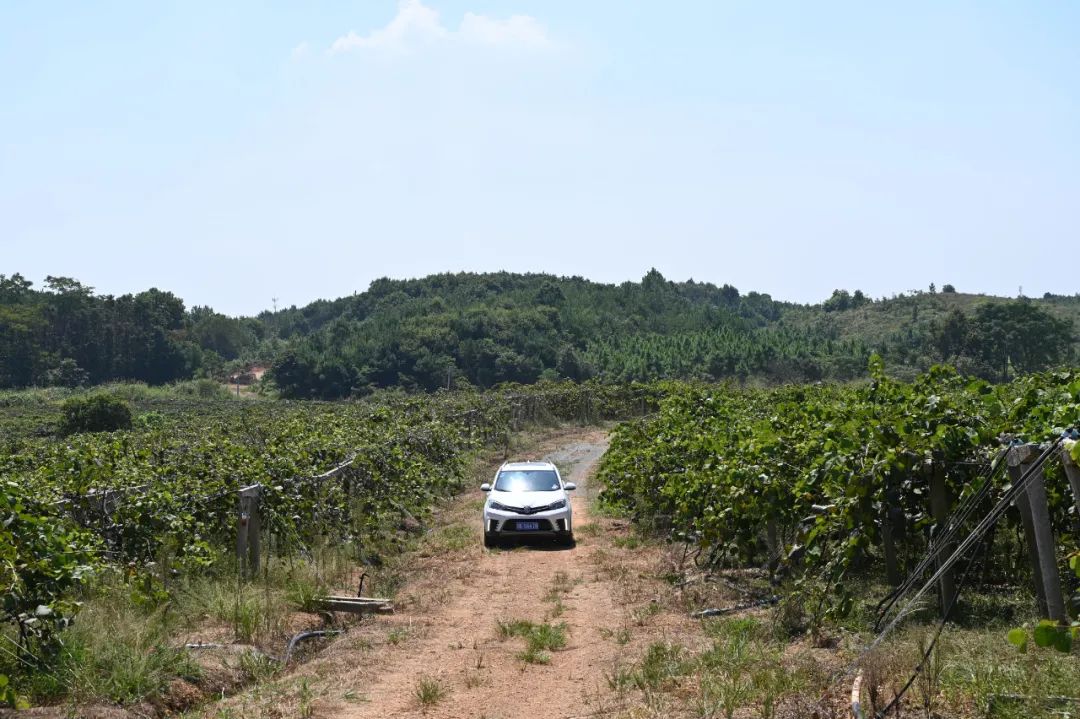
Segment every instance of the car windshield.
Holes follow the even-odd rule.
[[[560,485],[557,473],[553,470],[507,470],[499,472],[494,489],[498,491],[512,492],[529,491],[552,491],[560,489]]]

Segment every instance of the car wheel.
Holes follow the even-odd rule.
[[[496,547],[498,543],[497,538],[493,535],[485,532],[484,537],[484,546],[487,548],[492,548]]]
[[[571,548],[577,545],[573,534],[572,532],[564,535],[560,538],[562,545]]]

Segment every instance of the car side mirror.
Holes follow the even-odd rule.
[[[571,482],[564,484],[564,489],[568,491],[572,491],[577,489],[577,487],[575,483]]]
[[[484,483],[480,485],[480,490],[486,492],[491,491],[492,488],[490,483]]]

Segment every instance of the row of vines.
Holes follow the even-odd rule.
[[[0,597],[4,620],[27,656],[39,655],[76,611],[79,589],[103,567],[120,567],[134,577],[144,572],[178,574],[213,570],[231,562],[238,517],[238,490],[248,485],[262,485],[262,522],[269,549],[278,554],[301,552],[320,542],[350,542],[362,554],[365,544],[407,519],[419,521],[437,499],[455,492],[463,479],[464,460],[472,449],[505,443],[510,433],[531,421],[620,419],[653,408],[656,394],[648,388],[564,384],[487,393],[451,393],[422,397],[399,397],[361,403],[203,402],[141,413],[132,430],[43,438],[19,437],[0,444]],[[344,465],[331,482],[319,475]]]
[[[895,549],[889,580],[894,583],[924,557],[935,525],[930,498],[931,479],[944,475],[953,507],[977,489],[989,461],[1008,441],[1044,442],[1080,421],[1080,372],[1060,372],[1026,376],[1003,386],[966,378],[947,368],[935,368],[909,383],[888,379],[878,358],[871,359],[872,382],[857,386],[803,385],[764,390],[671,384],[656,414],[619,425],[601,468],[605,501],[641,522],[696,548],[699,564],[710,566],[769,566],[776,581],[786,581],[793,595],[814,596],[815,621],[847,614],[855,598],[856,576],[885,578],[885,548]],[[1028,572],[1016,508],[1007,513],[988,549],[989,559],[978,578],[989,584],[1013,584]],[[1059,464],[1048,465],[1046,486],[1063,568],[1080,537],[1075,503]],[[1006,476],[995,492],[1006,489]]]

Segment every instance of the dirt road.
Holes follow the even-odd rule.
[[[720,583],[675,585],[667,579],[684,571],[685,554],[635,534],[626,521],[593,515],[590,511],[598,489],[592,475],[608,444],[605,431],[562,427],[523,438],[514,459],[547,458],[558,464],[565,478],[579,485],[572,499],[577,543],[572,549],[539,542],[513,548],[489,550],[482,548],[480,513],[485,498],[478,485],[489,480],[498,460],[475,467],[472,488],[440,509],[413,548],[379,571],[378,583],[396,575],[395,614],[368,618],[328,645],[312,647],[308,661],[254,684],[239,695],[202,706],[196,715],[203,718],[282,719],[286,717],[357,719],[424,716],[433,719],[517,719],[541,716],[552,719],[675,719],[702,716],[698,678],[686,676],[687,666],[671,659],[706,650],[712,642],[688,610],[704,606],[727,606],[740,598]],[[565,644],[528,654],[524,637],[500,629],[524,622],[565,636]],[[649,691],[640,691],[645,656],[651,652],[653,659]]]
[[[363,699],[354,705],[337,708],[331,715],[349,719],[396,717],[482,717],[497,719],[541,715],[554,718],[579,716],[594,711],[607,692],[605,674],[616,658],[620,647],[601,636],[620,623],[621,613],[606,582],[600,579],[588,559],[598,546],[583,534],[575,548],[561,548],[545,542],[508,550],[484,551],[446,584],[445,601],[414,618],[422,624],[385,659],[378,671],[355,682],[354,689]],[[590,525],[589,499],[595,491],[588,481],[607,445],[603,434],[594,432],[554,450],[545,457],[563,468],[564,479],[578,483],[579,489],[572,501],[576,527]],[[527,663],[518,657],[524,647],[522,638],[500,638],[496,623],[516,620],[567,624],[567,647],[550,653],[550,664]],[[474,521],[476,543],[480,543],[480,522]]]

